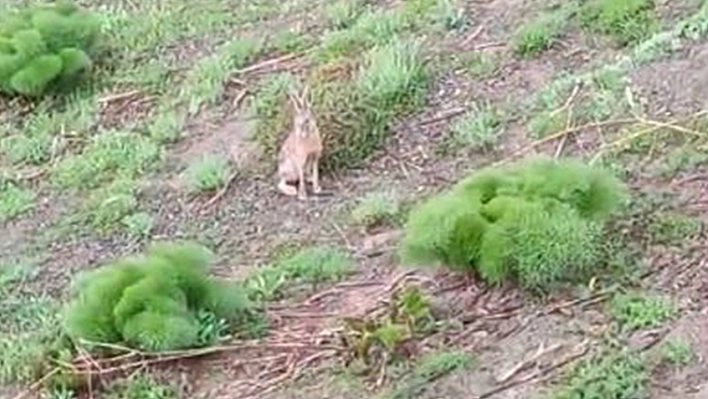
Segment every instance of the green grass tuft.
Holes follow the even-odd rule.
[[[177,95],[178,102],[186,104],[189,114],[195,114],[200,111],[202,106],[214,103],[223,93],[224,84],[228,79],[230,74],[252,62],[260,55],[263,49],[263,43],[252,38],[240,38],[222,45],[215,53],[208,57],[204,58],[189,71]]]
[[[350,28],[365,9],[366,0],[338,0],[327,5],[324,10],[326,19],[330,27],[340,30]]]
[[[638,43],[647,38],[658,29],[659,24],[655,9],[654,0],[625,0],[621,1],[609,0],[592,0],[583,6],[581,18],[586,26],[597,31],[610,35],[622,46]]]
[[[383,192],[373,192],[360,199],[357,205],[351,212],[350,218],[354,224],[363,226],[369,229],[384,225],[394,225],[398,223],[401,215],[401,208],[399,200],[389,193]]]
[[[134,180],[120,178],[103,187],[98,189],[91,193],[84,207],[86,221],[89,226],[101,234],[109,234],[122,225],[123,220],[135,211],[138,206],[138,201],[136,197],[137,188],[137,184]]]
[[[142,136],[132,133],[109,131],[101,134],[93,138],[81,153],[65,158],[58,163],[52,174],[52,178],[55,184],[61,188],[87,189],[96,187],[113,180],[117,177],[130,178],[138,176],[148,169],[162,155],[159,147],[150,140]]]
[[[321,45],[317,52],[316,57],[323,62],[330,61],[356,52],[365,50],[378,45],[385,45],[409,27],[406,16],[396,8],[391,10],[381,11],[366,10],[361,14],[353,25],[348,28],[329,32],[322,37]]]
[[[205,311],[213,313],[216,319],[222,319],[231,324],[243,323],[247,320],[249,304],[240,287],[214,279],[206,274],[211,255],[206,249],[192,244],[174,245],[165,244],[152,247],[144,257],[124,259],[113,264],[84,274],[73,284],[73,300],[66,306],[64,314],[64,327],[71,338],[106,343],[123,343],[148,351],[162,351],[193,347],[206,344],[200,341],[202,328],[200,314]]]
[[[545,397],[549,399],[583,399],[591,397],[596,398],[629,399],[647,397],[648,391],[649,373],[643,361],[638,355],[628,352],[622,352],[596,356],[582,363],[573,370],[565,383]]]
[[[571,279],[600,261],[601,225],[622,203],[625,193],[623,185],[608,173],[588,167],[576,161],[568,160],[560,161],[540,158],[500,170],[488,169],[477,173],[459,183],[454,189],[431,199],[412,211],[406,226],[406,234],[401,251],[404,262],[415,264],[434,264],[439,262],[450,267],[475,270],[488,282],[498,284],[514,276],[527,288],[546,289],[554,282]]]
[[[455,61],[455,65],[460,68],[470,77],[474,79],[486,79],[495,75],[499,68],[499,57],[492,53],[473,51],[475,52],[466,52],[456,55]]]
[[[324,246],[303,249],[290,256],[277,260],[271,265],[264,267],[255,274],[247,279],[245,286],[249,298],[255,301],[269,301],[282,298],[283,292],[288,285],[298,283],[311,284],[315,286],[323,283],[339,280],[354,271],[354,262],[347,254],[336,248]]]
[[[315,82],[313,91],[315,95],[314,106],[318,120],[318,124],[328,150],[323,159],[323,168],[331,170],[358,166],[383,146],[389,135],[391,126],[396,117],[418,107],[423,103],[427,88],[428,76],[420,50],[420,42],[401,39],[397,39],[386,45],[374,48],[365,55],[363,63],[353,81],[329,81]]]
[[[553,13],[545,13],[535,20],[523,26],[516,31],[513,40],[513,44],[514,52],[523,57],[531,58],[539,55],[552,47],[552,46],[562,33],[565,21],[561,15]]]
[[[29,189],[20,187],[13,183],[8,182],[4,183],[0,180],[0,223],[6,222],[30,211],[34,208],[35,204],[36,194]]]
[[[472,149],[487,149],[497,142],[502,131],[502,120],[500,114],[488,103],[483,105],[475,105],[473,109],[462,116],[455,120],[450,128],[450,134],[452,142],[449,144],[456,147],[464,147]]]
[[[0,311],[3,315],[3,322],[0,328],[0,385],[23,383],[31,383],[48,371],[47,356],[53,346],[55,339],[59,334],[57,312],[58,303],[48,296],[24,290],[23,285],[31,280],[37,272],[25,263],[15,261],[11,263],[0,263]]]
[[[275,155],[277,152],[277,148],[281,135],[290,127],[291,121],[287,94],[290,89],[295,87],[296,81],[293,75],[287,73],[283,73],[268,77],[259,84],[259,88],[250,105],[251,110],[258,119],[254,137],[261,147],[265,155]]]
[[[200,159],[189,166],[185,172],[185,177],[187,185],[190,191],[197,193],[207,192],[217,190],[225,185],[231,174],[231,167],[228,160],[224,158],[215,156],[209,156]]]
[[[106,399],[175,399],[179,398],[178,392],[174,387],[160,383],[153,377],[147,374],[141,373],[126,379],[117,381],[109,386],[104,394]]]
[[[670,340],[662,344],[660,348],[659,347],[661,361],[666,364],[673,367],[685,367],[698,359],[693,347],[688,343],[676,340]]]
[[[379,110],[393,112],[402,107],[418,103],[425,90],[427,77],[422,61],[421,52],[421,46],[419,42],[398,39],[385,46],[375,48],[367,55],[364,69],[360,73],[357,81],[358,91],[370,101],[372,106]]]
[[[121,221],[125,230],[131,237],[138,238],[145,238],[150,235],[154,227],[154,217],[148,213],[144,212],[139,212],[123,217]]]
[[[610,313],[623,329],[630,332],[641,329],[658,327],[675,316],[677,311],[673,303],[664,297],[652,296],[640,293],[626,293],[616,295],[612,300],[610,304]]]
[[[703,230],[703,224],[700,218],[686,215],[676,212],[665,212],[657,214],[649,227],[649,233],[652,238],[653,242],[666,245],[680,246],[691,241],[700,236]]]

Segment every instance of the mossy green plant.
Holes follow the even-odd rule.
[[[538,158],[503,169],[487,169],[477,173],[459,183],[451,190],[434,197],[412,211],[406,227],[406,233],[401,252],[403,260],[410,264],[430,264],[441,263],[453,268],[476,271],[490,283],[499,284],[510,278],[516,278],[523,286],[534,289],[545,289],[556,282],[572,278],[598,263],[603,222],[618,208],[625,196],[625,187],[610,174],[587,166],[578,161]]]
[[[212,256],[208,250],[195,244],[162,244],[151,247],[145,256],[123,259],[115,263],[84,274],[73,283],[73,299],[66,307],[64,314],[64,327],[69,336],[77,340],[105,343],[120,343],[150,351],[162,351],[194,347],[204,343],[200,340],[202,312],[210,312],[218,319],[223,319],[233,326],[246,320],[249,313],[249,303],[239,286],[208,276],[208,266]]]
[[[0,23],[0,92],[13,95],[38,96],[54,85],[68,83],[92,67],[90,55],[98,37],[100,29],[99,19],[93,14],[67,1],[62,1],[52,5],[35,6],[20,10],[3,17]]]

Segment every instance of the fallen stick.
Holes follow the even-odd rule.
[[[104,104],[116,101],[121,100],[135,96],[141,93],[139,90],[132,90],[127,92],[111,95],[98,99],[98,103],[100,104]]]
[[[582,348],[578,353],[573,354],[557,363],[529,374],[518,380],[511,381],[478,396],[474,397],[474,399],[485,399],[512,388],[532,381],[540,379],[542,375],[547,374],[572,362],[584,356],[588,351],[587,341],[577,345]]]
[[[468,110],[464,107],[456,107],[458,108],[453,108],[449,110],[444,110],[432,117],[428,119],[422,121],[417,125],[424,126],[455,117],[462,114]]]
[[[486,26],[482,25],[472,33],[459,44],[462,48],[466,47],[473,41],[484,31],[485,27]]]
[[[295,53],[291,53],[283,56],[267,60],[250,66],[240,70],[235,73],[238,74],[245,74],[260,70],[260,69],[279,64],[279,63],[287,61],[298,58],[302,55],[301,54]]]
[[[37,390],[46,382],[49,380],[61,370],[61,367],[57,367],[46,374],[36,381],[25,390],[16,395],[13,399],[24,399]]]
[[[545,345],[542,343],[537,350],[532,356],[527,359],[523,359],[516,364],[516,365],[506,372],[501,374],[497,379],[497,383],[504,383],[511,379],[520,372],[530,367],[535,364],[538,359],[547,354],[555,351],[561,347],[561,344],[555,344],[545,349]]]

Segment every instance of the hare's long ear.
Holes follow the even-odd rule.
[[[305,85],[302,91],[301,96],[301,102],[303,106],[309,108],[310,106],[309,86]]]
[[[300,100],[296,94],[295,95],[292,91],[288,91],[288,96],[296,112],[301,112],[302,108],[300,101]]]

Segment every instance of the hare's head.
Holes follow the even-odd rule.
[[[308,90],[306,86],[302,93],[298,94],[291,92],[289,96],[294,108],[294,129],[305,134],[318,133],[316,120],[308,99]]]

